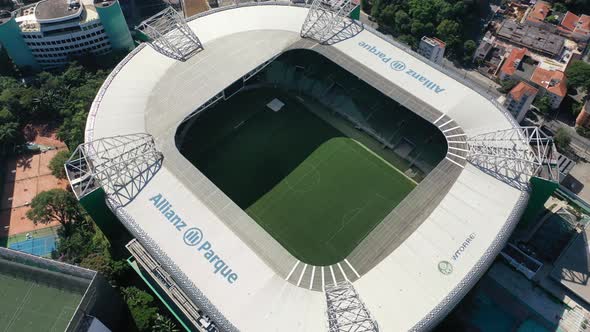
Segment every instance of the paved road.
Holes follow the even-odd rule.
[[[465,78],[470,79],[473,83],[478,85],[482,90],[486,91],[496,98],[500,97],[502,95],[496,90],[500,85],[475,70],[466,70],[460,67],[458,67],[452,62],[444,58],[441,66],[459,73]],[[360,16],[360,20],[363,24],[368,25],[375,29],[379,28],[378,27],[378,23],[369,20],[369,16],[366,12],[361,12]]]
[[[542,124],[548,128],[555,133],[559,128],[563,128],[570,134],[571,140],[571,146],[575,149],[584,154],[583,157],[590,158],[590,139],[582,137],[576,133],[575,129],[560,122],[553,120],[547,121]]]

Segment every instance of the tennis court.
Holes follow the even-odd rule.
[[[11,249],[31,254],[37,256],[46,257],[50,256],[52,252],[56,247],[56,239],[57,239],[55,235],[47,235],[49,236],[40,237],[36,238],[32,237],[23,241],[15,242],[9,245],[9,249]]]
[[[6,241],[6,247],[15,250],[43,257],[50,257],[52,252],[55,248],[58,237],[57,232],[60,227],[48,227],[37,230],[16,234],[5,239],[2,241]]]
[[[33,332],[42,331],[64,331],[68,323],[75,311],[82,297],[82,294],[60,289],[32,281],[10,275],[0,274],[0,283],[2,283],[2,287],[0,287],[0,295],[4,300],[0,302],[0,331],[7,331],[22,332],[29,331]]]

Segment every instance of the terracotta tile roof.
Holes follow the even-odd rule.
[[[560,24],[560,30],[563,30],[567,32],[574,32],[578,34],[585,35],[590,35],[590,16],[586,15],[578,16],[568,11]]]
[[[590,34],[590,15],[582,15],[575,29],[575,32],[583,34]]]
[[[511,96],[513,100],[520,101],[523,96],[528,95],[526,96],[536,95],[538,91],[539,90],[526,83],[521,81],[514,87],[512,89],[509,93]]]
[[[444,48],[446,47],[446,43],[443,41],[435,37],[432,37],[431,39],[442,47]]]
[[[567,94],[567,87],[565,74],[563,72],[555,70],[548,70],[538,67],[534,71],[530,80],[540,86],[544,88],[548,91],[556,95],[563,97]]]
[[[568,11],[565,15],[560,24],[564,28],[568,30],[573,31],[576,27],[576,23],[579,21],[580,17]]]
[[[543,22],[547,16],[552,6],[548,3],[543,1],[538,1],[533,7],[527,17],[527,21],[539,22]]]
[[[527,53],[528,50],[525,48],[514,48],[509,55],[504,63],[501,68],[501,72],[507,75],[512,75],[515,73],[518,66],[520,62]]]

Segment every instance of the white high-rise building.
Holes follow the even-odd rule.
[[[15,64],[20,67],[30,67],[34,69],[45,69],[65,65],[74,57],[88,54],[101,55],[116,50],[131,50],[134,45],[118,0],[44,0],[21,8],[12,13],[4,12],[0,13],[0,42],[5,48]]]
[[[420,54],[432,61],[439,64],[441,63],[443,58],[446,45],[444,42],[436,38],[432,37],[423,36],[419,45],[418,52]]]

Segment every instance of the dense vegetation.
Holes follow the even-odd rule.
[[[480,9],[475,0],[374,0],[372,5],[367,1],[363,2],[364,10],[370,13],[376,20],[382,29],[415,48],[422,36],[436,36],[447,44],[447,54],[455,59],[461,60],[466,64],[475,50],[474,33],[480,32],[481,28],[473,28],[478,26],[480,21]]]
[[[15,68],[5,53],[0,50],[0,157],[10,154],[18,154],[25,143],[31,139],[28,129],[30,125],[49,125],[57,130],[58,138],[64,141],[71,151],[78,145],[83,142],[86,119],[92,102],[98,90],[114,66],[125,54],[114,54],[101,60],[99,65],[95,58],[87,56],[71,63],[68,67],[51,72],[31,73]],[[127,303],[139,331],[178,331],[177,327],[167,314],[166,310],[156,301],[131,269],[125,260],[128,256],[122,244],[114,242],[103,234],[96,224],[78,203],[71,192],[60,189],[53,189],[38,194],[31,202],[31,209],[26,216],[36,223],[46,224],[56,220],[63,226],[58,230],[59,239],[52,258],[98,271],[116,288]],[[49,166],[55,176],[59,178],[65,178],[63,165],[70,152],[62,151],[55,156]]]

